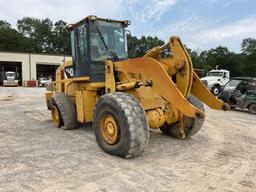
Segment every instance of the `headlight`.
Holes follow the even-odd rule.
[[[18,80],[16,80],[13,82],[18,83]]]
[[[207,80],[202,80],[203,84],[206,86],[208,86],[208,84]]]
[[[5,80],[2,82],[7,83],[7,80]]]
[[[209,86],[210,85],[211,85],[215,83],[214,81],[209,81],[207,82]]]

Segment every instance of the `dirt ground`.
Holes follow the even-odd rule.
[[[148,151],[143,156],[133,159],[127,160],[111,156],[105,153],[97,146],[92,128],[88,125],[75,130],[65,131],[53,127],[50,114],[45,107],[43,89],[35,88],[6,88],[0,87],[0,191],[87,191],[107,192],[118,191],[179,191],[183,192],[188,191],[256,191],[256,116],[250,114],[246,111],[231,111],[227,112],[217,111],[206,108],[206,119],[203,129],[191,139],[182,141],[164,135],[159,131],[152,131]]]

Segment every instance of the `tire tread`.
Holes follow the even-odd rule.
[[[59,111],[61,116],[62,122],[61,128],[64,130],[68,130],[77,128],[77,116],[76,112],[75,107],[70,98],[67,94],[63,93],[57,93],[53,95],[51,99],[51,104],[54,105],[54,103],[57,107]]]
[[[124,158],[131,158],[136,157],[140,155],[144,152],[147,147],[149,139],[149,128],[146,116],[146,114],[143,108],[136,98],[135,98],[131,95],[127,93],[121,92],[115,92],[115,93],[103,95],[100,99],[95,106],[94,111],[94,119],[100,105],[100,102],[104,100],[106,102],[112,102],[116,104],[114,105],[117,105],[124,115],[126,123],[128,124],[130,136],[129,149],[125,155]],[[95,127],[94,123],[93,124]]]

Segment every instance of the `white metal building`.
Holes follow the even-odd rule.
[[[38,54],[23,53],[5,52],[0,52],[0,73],[6,71],[14,71],[18,73],[22,82],[30,80],[38,80],[39,77],[45,77],[50,76],[54,78],[55,76],[55,71],[58,66],[64,62],[73,59],[69,56],[54,55]]]

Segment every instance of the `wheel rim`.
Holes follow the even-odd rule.
[[[111,145],[115,144],[117,140],[118,136],[118,128],[115,120],[113,116],[109,114],[104,114],[101,119],[100,124],[100,131],[102,136],[105,141],[106,142]]]
[[[215,88],[214,90],[214,94],[217,95],[219,92],[218,88]]]
[[[57,127],[61,126],[60,125],[60,116],[57,108],[54,104],[51,109],[52,115],[53,124]]]

